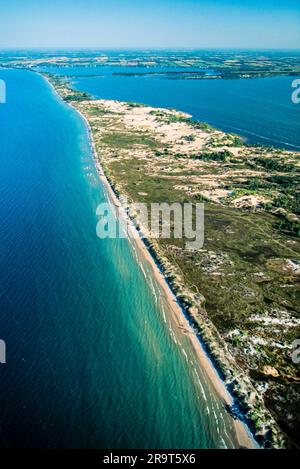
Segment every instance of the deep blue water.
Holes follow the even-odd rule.
[[[135,251],[126,239],[101,240],[96,237],[96,206],[107,198],[95,170],[85,125],[76,112],[60,101],[42,77],[29,71],[0,70],[0,77],[7,83],[7,104],[0,106],[0,214],[1,220],[0,243],[0,337],[7,343],[7,364],[0,366],[0,447],[167,447],[172,448],[219,447],[235,445],[231,424],[222,406],[200,369],[186,337],[166,316],[157,288],[146,271],[146,279],[137,261]]]
[[[292,101],[292,81],[298,77],[278,77],[255,79],[225,80],[212,80],[208,79],[192,80],[168,79],[164,76],[118,76],[113,74],[120,72],[142,72],[172,70],[168,69],[154,69],[137,67],[123,67],[59,68],[52,67],[48,70],[60,74],[74,75],[72,81],[77,89],[88,92],[98,98],[140,102],[159,107],[172,107],[192,114],[195,119],[207,122],[225,131],[233,132],[241,135],[250,143],[258,143],[295,150],[300,150],[300,104],[296,105]],[[96,73],[101,76],[88,76]]]

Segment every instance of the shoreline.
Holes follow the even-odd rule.
[[[171,289],[169,284],[166,278],[160,270],[149,250],[140,236],[138,231],[127,214],[122,205],[123,210],[118,212],[128,223],[128,235],[134,245],[150,268],[153,276],[165,298],[169,310],[177,324],[185,330],[192,346],[201,366],[218,396],[227,406],[232,406],[235,401],[227,389],[225,383],[218,374],[218,371],[211,361],[208,355],[204,349],[199,339],[194,332],[189,322],[184,313],[183,309],[178,303],[176,296]],[[84,120],[87,126],[96,169],[100,180],[103,184],[106,190],[111,203],[115,206],[120,207],[121,202],[115,193],[104,172],[100,163],[93,137],[92,129],[86,117],[78,110],[74,106],[70,105]],[[241,447],[252,449],[259,448],[250,430],[245,423],[240,419],[232,419],[235,427],[237,441]]]
[[[146,245],[129,217],[123,207],[122,211],[118,211],[121,216],[125,218],[128,223],[128,235],[141,255],[150,268],[153,276],[165,298],[169,310],[177,324],[185,330],[200,364],[211,384],[221,400],[228,406],[232,406],[235,401],[227,389],[225,382],[221,379],[216,368],[211,361],[208,355],[204,349],[199,339],[194,332],[189,322],[184,313],[183,308],[179,305],[176,296],[171,289],[166,277],[162,273]],[[87,126],[96,168],[100,181],[102,182],[113,205],[119,207],[121,203],[114,191],[105,174],[100,163],[99,158],[94,141],[91,127],[86,117],[77,109],[72,106],[84,120]],[[252,449],[259,448],[253,437],[250,430],[245,423],[240,419],[232,419],[235,427],[237,441],[241,447]]]
[[[116,207],[120,207],[124,210],[119,210],[119,216],[122,216],[127,223],[128,229],[128,236],[144,261],[150,268],[152,275],[164,297],[168,310],[176,324],[185,331],[195,354],[197,357],[200,365],[219,398],[223,401],[224,404],[230,407],[234,404],[234,398],[227,388],[225,381],[222,379],[216,367],[213,363],[209,355],[205,350],[201,341],[192,328],[190,322],[186,316],[187,313],[179,303],[175,294],[172,290],[167,278],[160,269],[154,257],[140,235],[126,211],[104,172],[100,162],[93,136],[93,132],[87,117],[78,109],[73,104],[64,102],[79,114],[84,121],[87,128],[89,141],[92,149],[94,163],[99,179],[103,184],[110,202]],[[259,446],[246,422],[242,419],[238,417],[231,417],[235,430],[236,437],[239,447],[250,449],[257,449]],[[62,100],[61,96],[46,76],[40,74],[47,82],[58,97]]]
[[[191,329],[191,333],[194,337],[191,343],[202,356],[198,356],[200,366],[204,367],[206,375],[227,408],[226,402],[223,398],[224,393],[231,403],[227,410],[233,421],[239,446],[253,448],[285,448],[289,439],[287,435],[278,425],[269,410],[265,405],[261,395],[254,387],[248,375],[236,362],[230,351],[224,346],[218,331],[208,318],[201,302],[196,308],[191,308],[186,301],[186,291],[182,289],[175,273],[174,281],[169,276],[170,272],[174,274],[173,266],[162,254],[157,244],[146,238],[142,238],[134,221],[134,216],[123,202],[123,193],[118,188],[114,179],[104,173],[95,145],[93,132],[88,119],[84,114],[87,108],[80,106],[80,102],[64,100],[64,88],[61,93],[55,89],[55,83],[51,83],[51,77],[42,75],[51,86],[59,98],[80,114],[87,125],[88,134],[93,152],[94,163],[100,179],[104,182],[110,199],[115,206],[119,207],[123,204],[123,209],[125,216],[133,225],[133,229],[137,235],[134,240],[137,249],[141,254],[145,262],[149,262],[154,276],[158,275],[157,284],[160,288],[164,284],[163,293],[166,298],[171,294],[177,313],[173,313],[174,305],[170,302],[168,308],[174,320],[178,311]],[[105,100],[97,100],[87,97],[84,104],[88,106],[90,101],[107,101]],[[246,440],[247,444],[241,444],[241,434]],[[114,101],[121,105],[127,102]],[[257,419],[261,420],[261,424],[257,426]],[[212,376],[208,375],[207,370],[211,370]],[[201,365],[204,359],[205,365]]]

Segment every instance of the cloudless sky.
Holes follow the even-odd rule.
[[[105,0],[0,0],[0,48],[31,48],[66,47],[123,48],[160,47],[179,48],[183,47],[206,48],[287,48],[300,49],[300,0]]]

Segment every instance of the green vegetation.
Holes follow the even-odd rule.
[[[262,166],[268,171],[271,172],[277,171],[286,172],[292,172],[296,170],[295,166],[293,164],[289,163],[285,163],[284,161],[280,160],[279,161],[273,158],[268,158],[258,157],[260,158],[255,158],[254,161],[257,165]]]
[[[211,132],[215,130],[215,128],[209,124],[205,122],[203,122],[192,120],[188,120],[188,122],[193,128],[203,130],[207,132]]]
[[[288,190],[294,191],[295,186],[300,186],[300,178],[299,176],[295,176],[287,175],[289,176],[278,175],[274,175],[269,177],[266,180],[277,185],[286,191],[290,191]]]
[[[166,123],[166,124],[179,123],[187,124],[195,129],[199,129],[208,132],[215,130],[210,124],[191,119],[190,117],[186,117],[183,115],[174,114],[165,112],[165,111],[156,110],[152,110],[149,115],[153,115],[157,117],[158,121]]]
[[[194,155],[190,155],[191,159],[207,161],[216,161],[225,162],[228,158],[232,156],[231,152],[227,150],[223,150],[225,151],[213,152],[205,152]]]
[[[86,93],[77,91],[77,92],[72,93],[65,96],[64,95],[64,100],[67,102],[75,101],[78,102],[85,101],[90,99],[90,95]]]
[[[196,139],[195,135],[191,134],[192,135],[184,136],[183,139],[184,140],[188,142],[194,142]]]
[[[268,188],[272,187],[272,185],[265,182],[256,177],[249,179],[246,184],[249,190],[256,191],[261,188],[265,189]]]
[[[121,67],[133,63],[138,67],[147,67],[147,71],[137,72],[115,72],[121,76],[132,76],[159,75],[167,79],[183,79],[188,80],[215,79],[268,77],[280,75],[289,76],[299,76],[299,55],[291,53],[287,54],[279,52],[275,53],[266,51],[262,54],[258,52],[244,51],[203,51],[199,53],[184,51],[180,51],[164,54],[153,52],[151,54],[139,52],[135,56],[130,52],[125,52],[120,57],[108,54],[101,57],[101,62],[92,53],[90,57],[86,53],[78,51],[76,57],[67,53],[65,58],[45,52],[33,56],[28,53],[21,57],[8,57],[6,53],[0,57],[0,64],[5,67],[24,68],[34,69],[38,67],[67,67],[71,65],[75,67],[93,67],[94,71],[91,76],[102,75],[102,66],[114,66]],[[171,67],[183,67],[182,71],[167,70]],[[206,74],[205,69],[213,69],[215,73]],[[166,68],[166,71],[159,71],[158,68]],[[149,67],[149,59],[152,65]]]
[[[129,109],[130,108],[135,108],[144,107],[144,104],[140,103],[133,102],[128,102],[127,104]]]
[[[142,132],[138,133],[130,132],[131,133],[121,132],[107,132],[101,139],[101,144],[108,145],[113,148],[125,148],[129,149],[136,145],[140,145],[148,147],[152,150],[159,148],[159,146],[156,140],[150,136]]]
[[[174,156],[175,159],[183,159],[200,160],[210,162],[208,161],[217,162],[224,162],[228,160],[232,155],[230,151],[228,150],[221,150],[223,151],[211,152],[203,152],[195,154],[180,153],[176,153]],[[156,156],[160,156],[159,154]]]
[[[300,214],[300,192],[296,192],[293,196],[284,194],[279,195],[279,196],[274,199],[273,204],[276,207],[280,207],[290,211],[296,214]]]
[[[89,111],[90,115],[97,117],[100,117],[108,114],[108,113],[105,109],[97,107],[93,106],[95,107],[91,107]]]
[[[239,147],[245,146],[243,145],[245,144],[242,138],[238,136],[233,134],[231,137],[231,141],[230,146]]]

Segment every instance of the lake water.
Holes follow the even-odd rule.
[[[96,206],[107,197],[95,171],[85,124],[75,111],[60,101],[43,77],[27,71],[0,70],[0,78],[5,80],[7,87],[7,104],[0,105],[0,213],[1,221],[0,244],[0,338],[7,342],[7,364],[0,366],[0,447],[102,447],[191,448],[234,447],[236,443],[228,416],[201,371],[185,337],[167,317],[159,297],[159,292],[148,273],[143,274],[133,248],[126,239],[101,240],[96,237]],[[108,96],[114,79],[107,78],[100,94],[107,97],[148,101],[147,94],[142,95],[142,86],[132,93],[119,90],[119,96]],[[80,82],[80,87],[91,86],[99,89],[99,82]],[[160,105],[167,105],[162,94]]]

